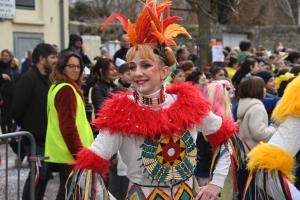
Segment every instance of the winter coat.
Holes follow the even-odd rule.
[[[32,60],[31,62],[28,58],[22,63],[21,74],[23,74],[32,68],[33,64]]]
[[[19,70],[17,66],[13,67],[12,68],[10,62],[6,63],[4,63],[0,61],[0,91],[2,95],[12,95],[14,90],[15,85],[18,80],[20,76],[20,74]],[[12,80],[8,81],[3,79],[2,74],[7,74],[10,78]]]
[[[237,113],[238,120],[241,120],[239,130],[239,132],[245,140],[251,149],[255,147],[260,141],[267,142],[268,142],[271,137],[272,137],[276,130],[273,126],[268,126],[268,115],[264,106],[261,100],[253,98],[245,98],[240,100]]]
[[[76,49],[74,46],[74,44],[78,39],[82,41],[81,42],[83,45],[83,41],[81,36],[77,34],[70,34],[69,43],[68,48],[61,51],[63,52],[68,51],[72,51],[77,53],[82,59],[84,64],[87,65],[91,64],[91,62],[88,56],[87,55],[83,55],[82,52],[82,48]]]
[[[33,66],[32,69],[23,75],[22,75],[20,79],[16,85],[14,93],[15,98],[13,99],[12,106],[12,110],[13,118],[18,125],[21,126],[21,130],[30,132],[33,136],[35,140],[37,145],[43,146],[45,145],[45,141],[47,125],[47,99],[48,91],[51,85],[51,83],[48,76],[41,74],[36,66]],[[27,137],[24,137],[24,145],[31,145]]]
[[[105,99],[109,98],[110,96],[110,87],[115,88],[117,87],[113,82],[109,83],[107,83],[101,79],[100,78],[94,86],[93,86],[91,98],[92,98],[92,103],[95,110],[95,113],[98,113],[99,107],[101,106]]]
[[[126,61],[126,56],[128,49],[123,47],[120,48],[122,49],[120,49],[115,53],[114,58],[113,56],[115,63],[116,61],[116,59],[119,58],[125,61]]]

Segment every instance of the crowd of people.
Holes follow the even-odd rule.
[[[82,38],[77,34],[71,34],[68,48],[59,52],[58,46],[45,43],[38,44],[33,50],[28,50],[28,57],[20,66],[12,51],[5,49],[0,53],[1,130],[3,134],[16,131],[17,127],[32,134],[36,142],[36,155],[49,156],[49,160],[40,160],[38,181],[35,186],[35,199],[43,199],[49,181],[53,172],[59,172],[60,183],[56,199],[82,198],[101,199],[176,199],[233,199],[236,194],[238,199],[297,199],[300,195],[300,181],[293,182],[293,176],[300,179],[300,170],[291,171],[295,164],[300,162],[298,154],[299,111],[298,102],[299,91],[300,51],[285,47],[280,43],[276,44],[272,53],[261,45],[255,48],[249,40],[240,41],[239,47],[224,47],[223,52],[224,61],[198,68],[197,48],[189,49],[183,45],[173,50],[168,46],[175,46],[169,37],[161,39],[156,32],[158,42],[142,31],[130,32],[129,28],[124,28],[127,33],[120,38],[122,48],[113,55],[109,55],[106,47],[101,46],[99,55],[92,62],[85,53]],[[30,141],[26,138],[22,138],[21,161],[30,155]],[[286,167],[271,165],[266,157],[273,155],[272,151],[278,153],[274,159],[284,159]],[[22,199],[29,200],[30,172],[24,186]],[[150,25],[150,19],[160,20],[157,13],[153,13],[147,17],[143,10],[144,23]],[[182,33],[189,37],[185,30],[180,29]],[[285,134],[293,133],[287,140]],[[164,31],[157,23],[157,30]],[[155,9],[157,5],[149,4]],[[142,26],[138,19],[136,24]]]

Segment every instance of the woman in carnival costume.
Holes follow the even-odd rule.
[[[293,184],[295,178],[292,173],[294,166],[294,157],[300,148],[299,126],[300,122],[300,92],[300,77],[298,77],[288,85],[280,102],[273,111],[273,115],[272,117],[275,121],[282,122],[275,133],[271,138],[267,144],[262,142],[250,151],[248,155],[248,162],[247,167],[250,172],[246,187],[247,188],[247,195],[252,199],[300,199],[300,192]]]
[[[119,150],[123,161],[128,167],[127,176],[130,180],[127,199],[131,200],[136,199],[140,200],[149,199],[199,199],[203,200],[214,199],[221,191],[232,161],[236,161],[233,165],[239,166],[239,153],[235,145],[241,140],[235,135],[236,127],[231,120],[214,115],[210,110],[211,103],[201,95],[198,88],[188,83],[173,84],[165,91],[164,82],[169,73],[169,69],[176,61],[172,49],[168,46],[177,46],[173,38],[180,34],[184,34],[191,38],[185,29],[179,25],[173,23],[181,19],[180,17],[168,17],[162,21],[164,9],[171,5],[171,1],[167,0],[156,6],[156,0],[145,2],[145,7],[137,19],[134,27],[122,14],[114,14],[109,17],[102,27],[102,29],[112,20],[116,18],[120,20],[128,36],[132,46],[128,51],[126,57],[130,70],[130,77],[135,90],[132,96],[124,93],[113,94],[111,99],[106,100],[98,113],[98,118],[92,121],[99,133],[93,144],[88,148],[83,149],[77,156],[74,169],[70,176],[67,199],[106,199],[110,198],[103,181],[110,165],[109,159]],[[214,168],[211,182],[200,190],[193,173],[196,163],[197,151],[195,143],[198,131],[202,132],[212,144],[213,149],[216,149]]]

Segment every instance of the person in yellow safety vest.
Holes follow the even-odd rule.
[[[75,161],[77,153],[84,147],[90,146],[94,140],[91,128],[87,120],[86,115],[82,92],[80,88],[82,81],[81,77],[83,72],[84,66],[80,57],[74,52],[68,51],[60,54],[57,65],[56,66],[50,75],[50,78],[52,85],[48,93],[48,103],[47,107],[48,119],[48,123],[46,139],[45,155],[51,157],[47,162],[57,163],[59,166],[60,185],[57,196],[57,200],[65,199],[65,184],[67,181],[69,174],[73,169],[73,166],[68,164]]]

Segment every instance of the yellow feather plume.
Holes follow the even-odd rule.
[[[182,34],[186,35],[190,40],[192,38],[189,33],[188,33],[184,27],[182,27],[178,24],[173,24],[169,25],[164,31],[164,34],[165,38],[173,38],[177,36],[178,34]]]
[[[280,102],[275,108],[273,112],[272,118],[277,121],[282,121],[289,115],[293,115],[299,117],[300,117],[300,76],[297,76],[287,87],[285,90],[284,94]]]
[[[268,144],[267,143],[259,142],[261,143],[254,148],[253,148],[248,155],[248,157],[249,161],[247,165],[247,169],[251,171],[263,170],[264,169],[281,171],[289,181],[293,183],[295,178],[293,174],[292,175],[292,170],[294,166],[294,159],[291,155],[279,148]]]

